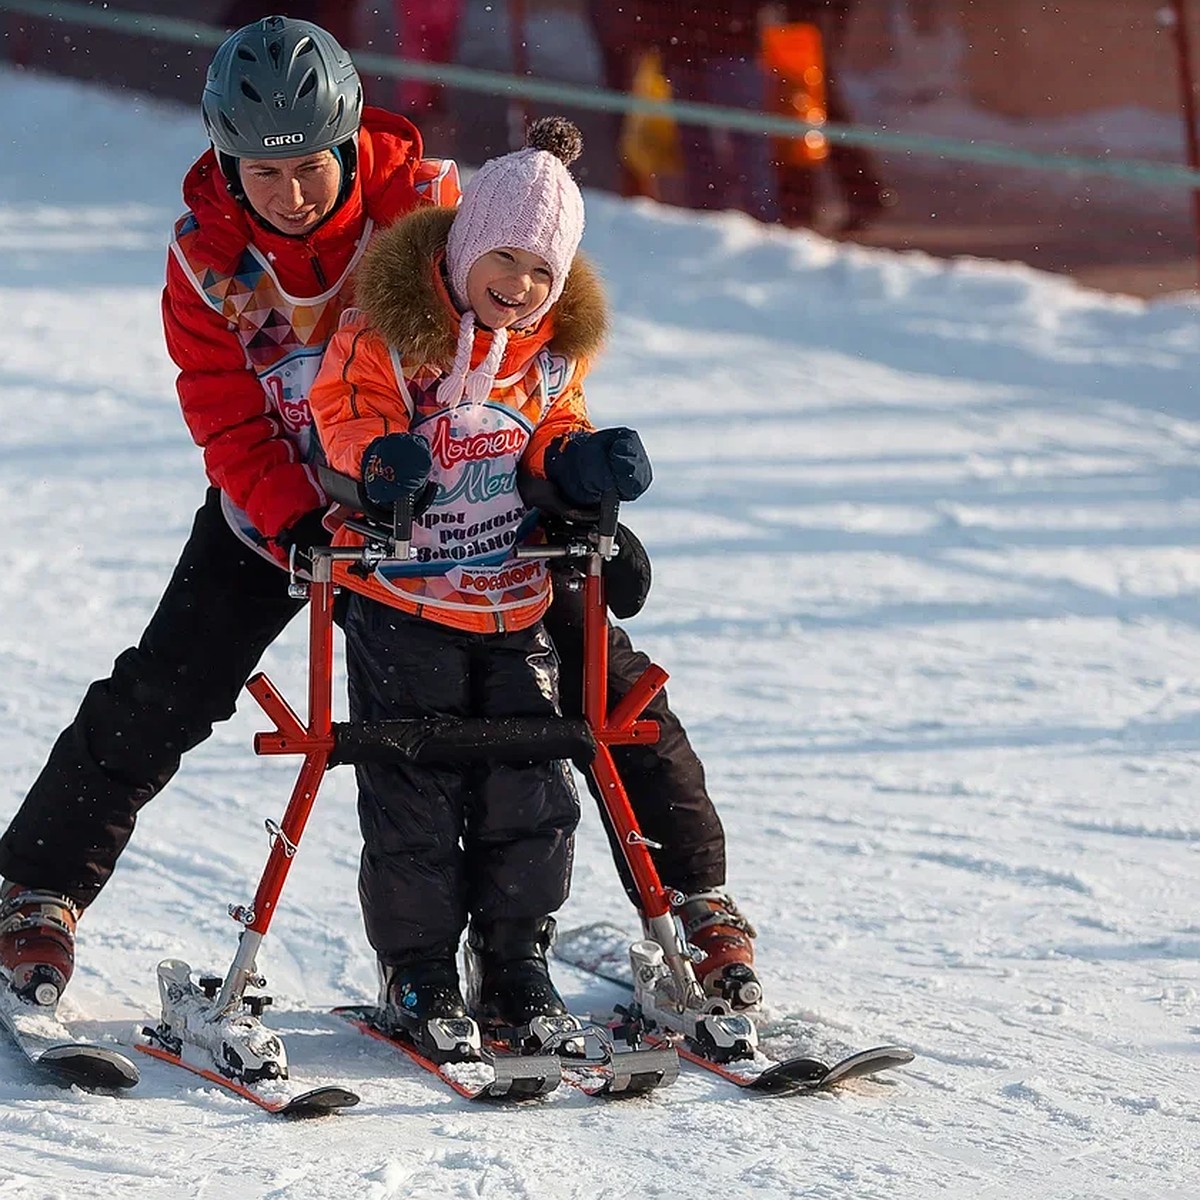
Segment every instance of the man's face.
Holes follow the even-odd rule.
[[[284,234],[301,235],[312,229],[330,213],[337,200],[341,185],[342,173],[340,164],[331,149],[301,157],[281,159],[262,159],[244,158],[239,161],[240,178],[247,202],[264,221]]]
[[[550,292],[553,276],[548,263],[541,257],[519,248],[503,247],[484,254],[471,267],[467,277],[467,299],[480,322],[493,330],[518,325],[544,303]]]

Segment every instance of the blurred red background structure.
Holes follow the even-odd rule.
[[[1188,142],[1176,13],[1185,13],[1192,44],[1200,47],[1200,17],[1194,0],[899,0],[727,0],[697,5],[689,0],[376,0],[256,3],[251,0],[108,0],[107,7],[231,27],[273,12],[318,20],[352,48],[628,91],[638,70],[679,97],[776,112],[780,103],[778,76],[769,80],[759,64],[764,27],[799,21],[819,28],[820,103],[831,119],[909,134],[994,142],[1032,151],[1185,162]],[[627,193],[648,190],[667,201],[715,209],[733,207],[870,245],[1023,261],[1110,290],[1151,297],[1196,286],[1195,193],[1180,187],[1149,187],[1111,178],[976,163],[916,152],[863,153],[831,144],[808,160],[776,139],[659,123],[657,135],[669,138],[664,168],[647,183],[621,151],[631,131],[620,115],[554,104],[580,123],[588,145],[578,173],[590,185]],[[25,67],[83,77],[194,104],[211,50],[0,11],[0,57]],[[431,150],[472,164],[509,147],[513,117],[540,116],[549,106],[501,99],[450,87],[368,77],[369,101],[406,110],[421,126]]]

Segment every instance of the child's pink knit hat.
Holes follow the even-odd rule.
[[[460,308],[467,309],[467,276],[474,263],[485,254],[500,247],[520,248],[547,260],[553,276],[550,292],[544,304],[530,315],[527,324],[535,324],[559,300],[584,230],[584,203],[579,189],[566,167],[582,151],[582,138],[577,127],[561,116],[537,120],[528,131],[524,149],[487,161],[469,182],[450,229],[447,248],[447,267],[453,299]]]

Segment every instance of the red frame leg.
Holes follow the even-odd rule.
[[[247,929],[260,935],[266,934],[333,750],[332,721],[333,627],[333,583],[329,581],[310,585],[308,726],[304,726],[268,678],[259,672],[246,685],[268,717],[275,721],[276,731],[255,735],[255,751],[260,754],[304,754],[304,760],[282,821],[273,839],[271,851],[249,913],[239,914]]]

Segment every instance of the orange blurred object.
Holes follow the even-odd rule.
[[[823,126],[827,118],[824,45],[820,29],[810,22],[763,26],[761,43],[762,63],[771,80],[774,110],[794,117],[810,125]],[[819,129],[810,129],[796,138],[774,138],[774,158],[781,164],[793,166],[812,166],[825,160],[829,154],[829,141]]]
[[[619,145],[620,162],[629,179],[630,186],[624,189],[624,193],[658,198],[661,177],[678,175],[682,169],[682,154],[678,126],[671,117],[635,111],[627,114],[623,122]],[[652,47],[641,54],[634,71],[630,92],[635,97],[658,102],[669,101],[672,97],[671,87],[663,72],[661,54]]]

